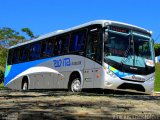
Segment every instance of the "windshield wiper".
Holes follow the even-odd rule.
[[[131,47],[131,45],[129,44],[126,51],[125,50],[124,57],[121,61],[122,66],[126,61],[127,61],[129,57],[128,58],[124,58],[128,56],[129,51]]]

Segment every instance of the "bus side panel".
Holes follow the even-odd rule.
[[[14,90],[21,90],[22,82],[22,77],[18,77],[20,78],[17,78],[9,84],[7,86],[5,86]]]
[[[45,72],[39,74],[41,74],[40,77],[41,75],[40,79],[35,80],[36,84],[38,85],[36,85],[37,87],[35,88],[44,89],[52,89],[57,88],[55,89],[62,88],[63,88],[63,83],[64,75],[61,74],[61,66],[60,66],[62,63],[63,57],[55,57],[51,59],[50,60],[40,64],[37,66],[41,66],[52,69],[56,72],[49,73]]]
[[[94,79],[95,77],[94,84],[94,88],[104,88],[105,72],[104,74],[105,70],[104,72],[104,67],[101,65],[95,62],[95,68],[94,72],[95,70]]]
[[[82,73],[82,77],[81,79],[83,84],[83,79],[84,61],[84,57],[77,55],[65,55],[65,56],[49,58],[45,59],[39,60],[23,63],[12,65],[12,66],[9,72],[10,72],[6,78],[5,85],[10,88],[15,89],[21,89],[22,84],[22,80],[24,76],[27,76],[29,80],[29,89],[41,89],[67,88],[70,76],[73,72],[78,71],[81,75]]]
[[[52,78],[48,77],[46,77],[40,81],[44,81],[44,79],[49,82],[50,80],[50,84],[53,84],[53,87],[47,85],[45,86],[41,86],[41,88],[58,88],[62,89],[65,88],[65,89],[68,88],[68,84],[71,73],[75,71],[81,71],[81,73],[83,73],[84,65],[84,57],[77,55],[63,55],[65,56],[55,57],[49,61],[45,62],[41,64],[38,65],[41,66],[42,66],[53,69],[54,70],[58,72],[54,74],[52,74]]]
[[[102,65],[101,65],[94,61],[90,59],[86,58],[85,59],[84,75],[84,79],[83,88],[103,88],[104,86],[104,71]]]
[[[93,88],[94,84],[95,76],[94,78],[94,73],[95,71],[94,70],[95,66],[95,62],[93,60],[86,58],[85,59],[84,73],[84,77],[83,75],[84,79],[83,88]]]
[[[63,56],[63,64],[61,68],[61,74],[64,75],[64,78],[62,87],[64,88],[68,88],[68,84],[70,77],[71,74],[76,71],[82,74],[83,76],[84,62],[84,58],[83,56],[75,55],[67,55]],[[83,78],[81,78],[81,82],[83,83]],[[58,81],[60,81],[59,79]]]
[[[53,74],[52,73],[42,72],[40,73],[35,73],[28,75],[30,79],[29,80],[29,89],[36,89],[49,88],[53,88],[53,81],[52,77],[53,79]]]

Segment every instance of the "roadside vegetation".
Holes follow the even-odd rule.
[[[0,88],[4,88],[4,84],[3,81],[0,85]]]
[[[4,85],[2,84],[4,79],[4,75],[5,67],[2,65],[0,65],[0,88]],[[1,59],[5,59],[6,57],[5,58],[1,58],[1,55],[0,57],[0,61],[4,61]],[[1,51],[0,50],[0,52],[1,52]]]
[[[160,91],[160,63],[157,63],[156,66],[155,79],[155,91]]]
[[[160,43],[158,44],[157,42],[155,45],[154,43],[155,55],[156,56],[160,56]]]
[[[21,29],[21,33],[25,33],[25,35],[22,35],[18,32],[8,27],[3,27],[1,28],[0,29],[0,87],[1,89],[4,85],[3,86],[4,76],[5,66],[6,62],[7,54],[8,49],[7,48],[11,46],[15,45],[19,43],[26,42],[24,41],[30,40],[37,37],[38,36],[34,36],[33,32],[28,28],[23,28]]]

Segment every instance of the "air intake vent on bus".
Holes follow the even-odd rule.
[[[117,87],[119,89],[123,89],[134,90],[142,92],[145,92],[145,90],[143,86],[138,84],[124,83]]]

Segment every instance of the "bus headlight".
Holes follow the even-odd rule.
[[[117,77],[111,70],[107,69],[106,68],[106,73],[113,78],[117,78]]]

